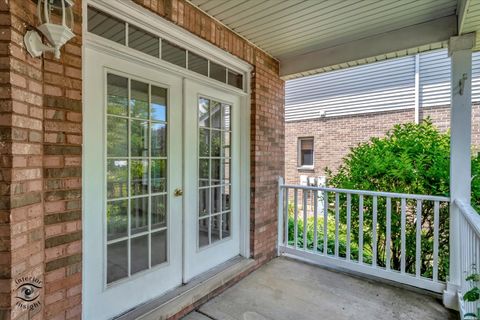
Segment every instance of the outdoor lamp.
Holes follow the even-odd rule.
[[[40,24],[36,29],[44,35],[48,41],[50,45],[44,44],[38,32],[33,30],[27,31],[24,37],[24,42],[28,52],[34,57],[39,57],[44,51],[53,51],[56,59],[60,59],[60,49],[65,43],[74,37],[73,28],[73,13],[72,9],[73,5],[73,0],[38,0],[37,9],[37,13],[40,23]]]

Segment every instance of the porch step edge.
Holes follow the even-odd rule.
[[[157,298],[145,303],[122,315],[114,320],[163,320],[173,316],[188,307],[194,304],[212,292],[226,284],[237,276],[249,270],[253,270],[256,265],[255,260],[242,257],[236,257],[216,267],[193,279],[189,283],[174,289]]]

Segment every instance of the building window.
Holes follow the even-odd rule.
[[[298,143],[298,163],[299,167],[313,167],[314,142],[314,138],[299,138]]]

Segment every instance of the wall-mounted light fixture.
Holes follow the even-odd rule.
[[[74,24],[72,6],[74,5],[73,0],[38,0],[37,9],[37,13],[40,23],[40,25],[36,28],[45,36],[49,43],[49,45],[44,44],[38,32],[33,30],[27,31],[24,37],[24,42],[28,52],[34,57],[40,56],[43,52],[48,51],[53,52],[56,59],[60,59],[60,49],[64,44],[74,37],[73,28]]]

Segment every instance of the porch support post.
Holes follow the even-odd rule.
[[[459,219],[460,213],[458,208],[455,203],[456,200],[461,200],[469,203],[471,190],[471,119],[472,115],[471,94],[472,52],[475,41],[475,34],[467,34],[450,38],[449,45],[449,55],[451,58],[451,106],[450,179],[450,193],[451,197],[450,212],[450,261],[449,278],[447,282],[447,287],[444,292],[443,301],[446,306],[453,309],[458,309],[457,297],[457,293],[460,287],[462,274],[460,267],[460,252],[461,246],[459,234]]]

